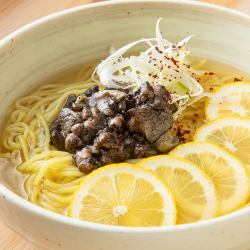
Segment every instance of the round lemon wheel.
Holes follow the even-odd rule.
[[[203,220],[215,217],[217,212],[217,198],[215,188],[209,177],[200,169],[191,162],[187,160],[165,155],[160,155],[147,158],[138,162],[136,165],[154,171],[164,183],[172,192],[176,200],[177,212],[177,223],[180,224],[189,223],[201,220]]]
[[[208,99],[206,105],[205,112],[207,120],[212,120],[225,115],[237,114],[241,116],[246,116],[250,117],[250,82],[237,82],[235,83],[231,83],[225,84],[216,90]]]
[[[69,210],[69,216],[82,220],[98,223],[112,225],[136,227],[169,226],[176,224],[176,212],[175,201],[171,193],[157,176],[145,169],[136,167],[127,163],[113,164],[105,166],[91,173],[84,179],[75,195]]]
[[[248,175],[243,163],[234,156],[222,148],[214,144],[207,142],[191,142],[179,146],[169,153],[174,156],[183,157],[191,161],[199,167],[204,170],[214,183],[219,201],[219,215],[226,214],[233,211],[242,206],[246,203],[249,197],[250,191],[250,184]]]
[[[215,143],[223,147],[228,150],[242,161],[250,172],[250,119],[241,117],[236,115],[233,116],[227,116],[219,118],[208,123],[199,128],[196,132],[194,136],[194,141],[207,141]]]

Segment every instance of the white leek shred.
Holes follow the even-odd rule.
[[[198,100],[203,93],[203,88],[196,79],[200,75],[204,72],[192,69],[189,65],[184,62],[185,58],[190,52],[186,47],[186,45],[192,36],[187,37],[175,44],[163,38],[160,29],[160,23],[161,19],[158,19],[156,26],[156,31],[155,38],[145,38],[132,42],[115,51],[112,47],[112,54],[100,63],[95,70],[92,76],[93,80],[102,84],[108,87],[129,88],[138,88],[143,82],[148,81],[151,85],[158,84],[163,85],[170,91],[172,103],[176,103],[179,110],[178,114],[192,99]],[[142,43],[146,44],[149,48],[144,51],[141,51],[139,55],[125,56],[123,55],[133,47]],[[97,74],[98,79],[95,78]]]

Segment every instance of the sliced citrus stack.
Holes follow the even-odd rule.
[[[208,99],[205,112],[207,120],[212,120],[221,116],[233,114],[237,114],[241,116],[250,116],[250,83],[246,82],[239,82],[237,83],[233,83],[225,84],[216,90],[216,92],[211,95]]]
[[[188,223],[211,218],[216,216],[217,210],[217,200],[215,188],[212,182],[206,174],[192,163],[184,159],[174,157],[165,155],[160,155],[147,158],[142,160],[137,163],[138,166],[153,170],[158,176],[172,192],[175,198],[177,207],[177,223],[179,224]]]
[[[250,143],[249,145],[250,139],[250,119],[241,117],[236,115],[233,116],[228,116],[219,118],[208,123],[199,128],[196,132],[194,138],[195,141],[208,141],[213,142],[227,149],[236,156],[245,164],[250,172]]]
[[[176,224],[176,210],[174,198],[160,179],[150,171],[136,167],[127,163],[122,164],[114,164],[103,167],[89,174],[83,181],[72,202],[69,212],[70,216],[83,220],[97,223],[113,225],[137,227],[164,226]]]
[[[234,156],[222,148],[211,143],[205,142],[191,142],[179,146],[170,153],[172,155],[186,158],[194,163],[206,172],[208,176],[212,179],[216,189],[219,201],[219,213],[220,215],[228,213],[238,208],[246,203],[249,197],[250,191],[250,187],[248,175],[246,170],[241,162]]]

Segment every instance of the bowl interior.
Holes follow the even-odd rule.
[[[1,107],[0,114],[0,128],[3,124],[5,117],[14,100],[37,87],[42,80],[80,64],[102,58],[108,55],[109,48],[111,45],[117,48],[125,43],[145,37],[154,37],[155,25],[158,18],[162,16],[161,29],[166,37],[171,41],[178,41],[191,33],[194,36],[189,45],[193,55],[210,59],[225,63],[250,73],[250,66],[249,62],[250,54],[249,46],[250,42],[250,19],[243,15],[215,7],[179,1],[136,1],[127,3],[107,3],[73,9],[56,14],[38,21],[21,29],[0,42],[0,103]]]

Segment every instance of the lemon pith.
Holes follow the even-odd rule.
[[[125,163],[123,164],[114,164],[103,167],[87,176],[80,186],[79,191],[76,193],[69,210],[70,216],[76,218],[87,221],[104,224],[124,226],[141,227],[174,225],[176,222],[176,210],[174,198],[170,192],[156,175],[150,172],[141,168],[135,167],[130,164]]]

